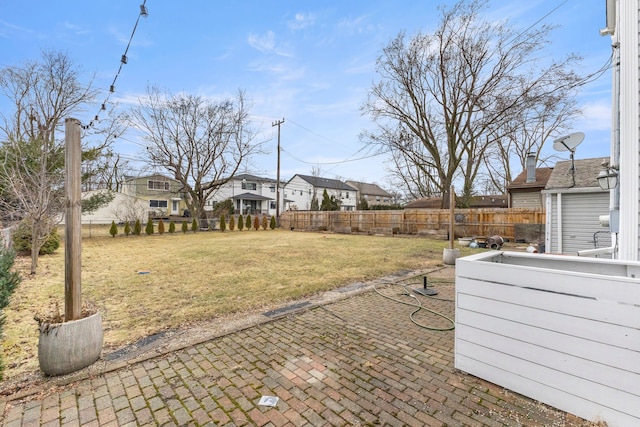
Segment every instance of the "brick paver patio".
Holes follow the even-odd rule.
[[[65,384],[47,387],[0,400],[3,427],[52,426],[132,426],[155,425],[180,426],[350,426],[354,425],[423,426],[556,426],[589,425],[586,421],[541,404],[454,369],[453,331],[436,331],[419,326],[446,328],[449,323],[443,318],[424,310],[409,318],[414,308],[383,297],[376,290],[389,297],[414,304],[417,300],[404,294],[403,287],[388,285],[386,279],[364,285],[361,290],[331,303],[302,305],[297,311],[284,310],[273,317],[265,316],[262,323],[166,354],[96,374],[88,374]],[[430,276],[440,300],[417,296],[424,306],[453,319],[453,267],[448,267]],[[275,396],[278,400],[275,407],[258,405],[262,396]]]

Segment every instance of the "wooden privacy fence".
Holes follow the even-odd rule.
[[[305,211],[293,210],[282,213],[279,225],[284,228],[319,231],[330,231],[347,233],[358,232],[373,234],[425,234],[440,238],[447,238],[449,226],[450,211],[446,209],[407,209],[405,210],[332,211]],[[455,237],[474,237],[498,235],[511,240],[520,238],[529,241],[542,239],[544,235],[545,213],[539,209],[510,208],[502,209],[456,209],[454,213],[455,227]]]

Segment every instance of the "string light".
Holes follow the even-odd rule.
[[[145,18],[148,17],[148,11],[146,7],[146,0],[143,0],[143,2],[140,6],[140,11],[137,18],[128,42],[125,50],[121,57],[120,64],[117,72],[109,88],[108,94],[94,118],[89,124],[85,126],[81,125],[83,129],[87,129],[93,127],[94,123],[99,120],[99,115],[101,111],[106,111],[106,107],[109,101],[111,94],[115,92],[115,85],[118,78],[122,70],[123,65],[127,64],[128,60],[127,54],[130,47],[137,28],[139,22],[141,17]]]

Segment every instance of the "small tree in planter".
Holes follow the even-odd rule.
[[[271,230],[275,230],[276,226],[276,221],[275,216],[272,216],[270,220],[270,228]]]
[[[188,230],[188,224],[186,220],[183,220],[182,222],[181,229],[183,233],[186,233]]]
[[[234,231],[235,229],[235,217],[232,215],[230,218],[229,223],[229,227],[230,231]]]
[[[239,231],[242,231],[244,227],[244,218],[242,214],[239,215],[238,223],[238,227]]]
[[[158,224],[158,232],[160,235],[164,234],[165,230],[165,226],[162,218],[160,218]]]
[[[249,214],[247,214],[245,222],[245,226],[248,231],[250,231],[252,226],[252,222],[251,217]]]
[[[226,215],[222,214],[220,216],[220,229],[223,233],[226,229],[226,221],[225,216]]]
[[[131,231],[131,226],[129,222],[130,221],[126,221],[124,227],[124,232],[125,236],[129,236],[130,235],[132,230]]]
[[[154,232],[154,227],[153,222],[149,219],[147,222],[145,230],[145,233],[148,235],[152,235]]]
[[[176,229],[174,221],[170,221],[169,228],[169,232],[170,234],[174,234]]]
[[[113,220],[111,226],[109,230],[109,234],[113,237],[118,234],[118,229],[116,224]]]
[[[134,233],[136,236],[140,236],[142,231],[142,227],[141,223],[139,219],[136,219],[136,221],[134,225]]]
[[[192,221],[191,227],[191,231],[195,233],[198,229],[198,221],[194,218]]]
[[[260,226],[260,221],[258,217],[256,215],[255,219],[254,217],[253,226],[255,230],[259,230]]]

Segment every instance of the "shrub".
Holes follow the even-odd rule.
[[[136,236],[140,236],[142,231],[142,227],[141,223],[139,219],[137,219],[134,225],[134,233]]]
[[[191,227],[191,231],[195,233],[198,229],[198,221],[194,218],[192,221]]]
[[[258,217],[257,216],[254,218],[253,225],[254,229],[257,230],[260,228],[260,221]]]
[[[246,219],[245,226],[247,230],[251,230],[252,224],[251,216],[248,214],[247,213]]]
[[[158,224],[158,232],[160,235],[164,234],[165,230],[164,222],[163,222],[162,218],[160,218]]]
[[[232,215],[230,218],[229,223],[229,227],[230,231],[234,231],[235,227],[235,217]]]
[[[262,226],[263,230],[266,230],[268,226],[268,220],[266,215],[262,217]]]
[[[239,215],[238,224],[238,228],[241,232],[243,230],[244,226],[244,219],[242,214]]]
[[[22,221],[18,227],[18,229],[12,234],[13,246],[14,250],[18,252],[31,252],[31,230],[28,224]],[[60,246],[60,237],[56,228],[54,228],[40,249],[39,254],[42,255],[53,254]]]
[[[18,273],[12,269],[14,263],[15,253],[11,251],[8,251],[0,245],[0,336],[1,338],[5,319],[4,315],[2,313],[3,309],[9,304],[11,294],[12,294],[20,282],[20,277]],[[2,358],[2,353],[0,353],[0,380],[2,380],[4,366]]]
[[[174,221],[170,221],[169,228],[169,233],[171,234],[175,233],[176,228],[175,225]]]
[[[275,230],[276,226],[276,220],[275,216],[272,216],[270,220],[270,228],[273,230]]]
[[[113,237],[118,234],[118,229],[116,224],[113,220],[111,226],[109,230],[109,234]]]
[[[148,235],[152,235],[154,232],[154,227],[153,223],[151,219],[150,218],[147,222],[145,230],[145,233]]]
[[[186,220],[183,220],[182,223],[181,229],[183,233],[186,233],[188,230],[188,224]]]
[[[223,233],[226,229],[226,221],[225,216],[226,215],[222,214],[220,216],[220,229]]]
[[[127,237],[130,233],[131,235],[131,226],[129,221],[126,221],[124,227],[124,233]]]

